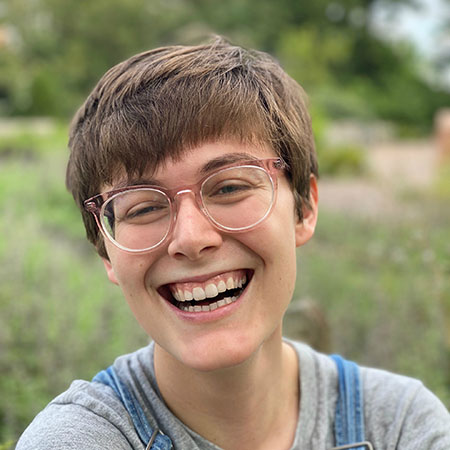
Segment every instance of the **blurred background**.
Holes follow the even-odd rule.
[[[289,0],[93,0],[0,0],[0,399],[0,450],[9,449],[34,415],[76,378],[89,379],[117,356],[146,344],[149,338],[136,325],[118,290],[107,282],[101,262],[86,241],[79,214],[63,184],[67,156],[67,129],[72,115],[107,68],[140,51],[160,45],[176,43],[198,43],[217,33],[238,44],[271,52],[308,93],[321,170],[319,222],[315,239],[298,252],[299,272],[294,301],[286,320],[286,335],[306,340],[321,351],[341,353],[359,363],[384,368],[419,378],[450,407],[450,0],[317,0],[313,1]]]

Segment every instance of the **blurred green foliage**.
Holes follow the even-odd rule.
[[[320,163],[320,174],[337,175],[360,175],[365,172],[366,158],[365,150],[359,147],[348,145],[342,145],[334,147],[318,149],[318,156]]]
[[[0,450],[9,450],[13,448],[14,443],[15,442],[11,440],[0,444]]]
[[[42,156],[52,154],[66,147],[66,143],[68,139],[67,132],[67,126],[61,122],[49,121],[39,121],[32,127],[32,122],[28,123],[21,121],[16,122],[12,121],[8,122],[4,122],[9,131],[15,127],[16,131],[0,134],[0,158],[5,159],[11,158],[14,159],[25,159],[34,160],[38,159]]]
[[[434,183],[433,190],[434,194],[439,197],[444,201],[447,200],[448,203],[450,200],[450,161],[447,157],[447,161],[442,161],[439,167],[438,173]]]
[[[319,165],[319,176],[328,175],[336,176],[345,175],[363,175],[366,169],[366,150],[354,144],[334,144],[327,142],[325,135],[329,122],[328,116],[324,113],[322,108],[316,105],[312,105],[310,109],[316,149]]]
[[[4,45],[0,44],[0,114],[56,115],[66,116],[72,113],[103,73],[113,65],[137,52],[169,43],[196,43],[215,33],[222,34],[240,44],[266,50],[278,57],[289,73],[303,85],[311,97],[331,117],[354,116],[378,117],[395,121],[405,128],[421,131],[429,130],[435,110],[450,102],[450,93],[429,85],[420,72],[420,60],[411,47],[405,44],[389,44],[373,33],[370,24],[373,7],[383,4],[383,0],[355,0],[300,2],[296,0],[231,0],[224,2],[205,0],[187,0],[172,2],[157,0],[66,0],[62,2],[55,0],[0,0],[0,32],[6,36]],[[384,5],[414,4],[414,0],[391,0]]]

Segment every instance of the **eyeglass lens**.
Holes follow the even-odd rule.
[[[222,229],[233,231],[248,229],[262,221],[270,210],[273,202],[274,192],[272,181],[269,175],[263,168],[255,166],[242,166],[224,169],[208,177],[203,183],[201,189],[201,197],[204,209],[212,222]],[[103,204],[102,222],[104,229],[111,239],[124,248],[131,250],[142,250],[151,248],[159,244],[167,235],[170,229],[173,213],[169,199],[164,192],[149,187],[120,192]]]

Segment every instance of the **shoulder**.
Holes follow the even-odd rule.
[[[51,401],[45,409],[38,414],[19,439],[16,449],[59,449],[98,450],[106,448],[125,449],[141,448],[142,445],[126,410],[111,388],[100,383],[77,380],[71,384],[69,389]],[[143,352],[140,350],[134,354],[126,355],[117,359],[116,364],[120,364],[125,372],[125,367],[133,365]]]
[[[106,448],[131,449],[135,440],[134,431],[126,419],[127,415],[122,406],[108,387],[79,380],[73,382],[68,390],[53,400],[42,412],[38,414],[22,435],[15,449],[89,449],[98,450]]]
[[[412,448],[445,449],[450,448],[450,414],[440,400],[418,380],[377,369],[363,368],[361,370],[364,389],[364,405],[368,436],[375,445],[390,445],[394,448]]]
[[[450,448],[450,414],[440,400],[419,381],[412,378],[395,374],[383,370],[361,367],[361,375],[363,390],[365,423],[367,439],[371,441],[375,448],[394,448],[411,449],[422,448],[437,450]],[[301,370],[301,389],[309,394],[316,392],[313,398],[316,410],[322,404],[326,404],[327,414],[322,417],[322,422],[329,416],[331,428],[334,415],[334,410],[338,395],[338,376],[335,364],[329,356],[317,352],[305,345],[292,342],[298,353]]]

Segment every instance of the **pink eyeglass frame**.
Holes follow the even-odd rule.
[[[272,158],[241,160],[231,164],[223,166],[206,175],[194,184],[168,189],[160,186],[144,184],[138,185],[133,185],[115,189],[89,198],[83,202],[85,210],[93,214],[97,225],[104,238],[108,239],[111,243],[123,251],[130,253],[143,253],[152,251],[163,244],[170,235],[173,229],[177,218],[176,197],[181,194],[190,193],[194,194],[197,206],[203,214],[217,229],[230,233],[236,233],[250,230],[256,227],[264,221],[270,214],[276,202],[278,186],[277,173],[289,167],[281,157]],[[273,190],[273,199],[269,209],[263,217],[254,224],[245,227],[237,228],[230,228],[217,223],[209,214],[204,206],[201,192],[204,184],[212,177],[221,172],[236,167],[261,167],[269,176]],[[104,205],[112,198],[120,193],[141,189],[151,189],[161,193],[168,199],[169,206],[171,214],[170,224],[166,233],[159,242],[152,246],[144,249],[131,249],[123,246],[114,240],[105,229],[101,217],[104,209]]]

